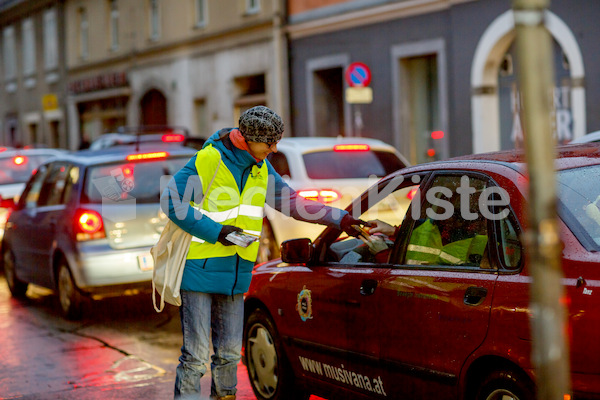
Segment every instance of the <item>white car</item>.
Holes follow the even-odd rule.
[[[294,190],[303,197],[319,201],[332,206],[344,209],[376,181],[392,172],[409,165],[408,161],[392,146],[380,140],[366,138],[305,137],[282,138],[277,147],[278,153],[271,153],[268,158],[275,169]],[[295,220],[282,214],[270,207],[266,206],[258,263],[278,257],[280,244],[285,240],[304,237],[314,239],[323,230],[323,226]],[[408,198],[402,203],[408,205],[410,201]]]
[[[11,201],[16,202],[31,174],[41,164],[47,160],[61,154],[65,153],[65,150],[46,148],[12,149],[10,148],[0,147],[0,241],[4,233],[4,226],[7,219]]]
[[[585,143],[596,142],[600,142],[600,131],[596,131],[587,134],[583,136],[573,140],[568,144]]]

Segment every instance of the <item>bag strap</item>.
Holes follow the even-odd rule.
[[[164,296],[166,288],[166,282],[163,282],[163,285],[159,307],[157,307],[156,302],[156,288],[155,283],[153,278],[152,280],[152,296],[153,304],[155,311],[159,313],[163,311],[165,305]],[[218,152],[219,158],[215,172],[206,190],[203,194],[200,204],[203,204],[207,194],[209,191],[215,179],[219,169],[222,158],[221,152]],[[165,270],[165,276],[169,276],[170,267],[170,263],[167,263]],[[167,245],[168,257],[169,259],[171,255],[172,246]],[[169,219],[168,223],[173,223],[175,228],[180,228]]]

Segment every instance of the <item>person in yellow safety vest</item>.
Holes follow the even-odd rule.
[[[193,236],[188,253],[182,279],[180,316],[183,336],[183,344],[176,373],[174,394],[176,398],[200,395],[200,379],[206,372],[209,360],[211,337],[214,353],[211,364],[212,378],[211,395],[220,400],[235,400],[237,366],[241,353],[244,316],[243,295],[249,287],[258,251],[258,241],[246,247],[237,245],[229,234],[242,231],[259,236],[261,232],[265,203],[295,219],[332,226],[354,236],[360,233],[351,226],[363,223],[344,211],[298,196],[277,173],[266,158],[271,152],[277,152],[277,144],[284,132],[283,121],[275,112],[263,105],[246,110],[240,117],[238,129],[228,128],[218,131],[207,140],[203,147],[171,180],[161,197],[161,208],[174,223]]]
[[[443,245],[440,232],[438,227],[432,223],[431,219],[427,219],[423,223],[413,230],[407,249],[406,258],[406,264],[425,265],[439,264],[450,265],[457,265],[474,264],[479,265],[485,251],[488,239],[486,235],[479,235],[477,234],[472,237],[456,241]]]

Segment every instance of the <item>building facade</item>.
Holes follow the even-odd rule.
[[[285,115],[287,111],[286,90],[287,55],[282,28],[284,2],[279,0],[188,0],[178,1],[156,0],[66,0],[66,14],[68,86],[69,92],[67,103],[71,140],[92,139],[121,125],[176,125],[188,127],[193,136],[207,137],[222,126],[236,126],[239,114],[252,105],[265,104]]]
[[[516,73],[514,18],[510,0],[288,0],[289,19],[287,29],[289,37],[291,110],[295,134],[299,136],[327,135],[368,136],[381,139],[394,145],[414,163],[446,158],[450,156],[521,147],[523,137]],[[560,143],[600,128],[600,116],[597,106],[600,94],[600,76],[594,73],[600,66],[600,59],[595,38],[600,34],[600,7],[597,0],[553,0],[546,14],[545,24],[554,41],[554,66],[556,81],[554,92],[555,120],[555,135]],[[362,62],[369,67],[371,74],[372,103],[356,104],[345,102],[345,93],[349,85],[345,77],[346,68],[353,62]]]
[[[0,144],[11,146],[32,145],[40,145],[54,147],[68,147],[66,117],[64,113],[64,106],[66,99],[66,82],[64,32],[61,28],[64,24],[64,5],[62,1],[41,0],[37,1],[11,0],[2,0],[0,4],[0,30],[2,38],[0,42],[0,74],[3,84],[0,88]]]

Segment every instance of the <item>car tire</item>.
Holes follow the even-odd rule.
[[[274,236],[273,230],[271,225],[268,219],[264,217],[262,228],[259,248],[257,260],[257,264],[265,262],[280,257],[280,249]]]
[[[479,387],[475,400],[535,400],[535,391],[534,386],[530,379],[524,374],[509,370],[495,371],[487,376]]]
[[[284,351],[276,329],[271,319],[266,312],[260,309],[255,309],[246,321],[244,336],[245,358],[249,379],[253,390],[258,400],[307,400],[310,396],[295,385],[293,372]]]
[[[23,281],[19,280],[16,274],[16,267],[14,254],[8,248],[3,252],[3,256],[4,272],[6,281],[10,291],[13,297],[21,299],[25,298],[28,287],[28,283]]]
[[[82,316],[83,300],[81,295],[73,280],[71,272],[67,263],[63,257],[60,261],[57,271],[57,285],[58,299],[62,315],[67,319],[72,320],[79,320]]]

